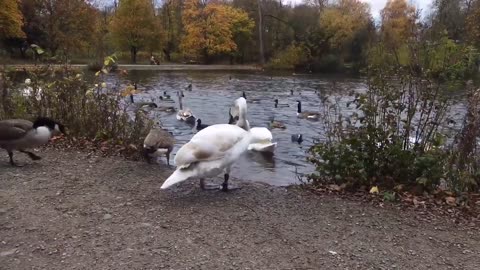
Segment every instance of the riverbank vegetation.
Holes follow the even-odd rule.
[[[119,84],[106,83],[104,76],[111,71],[115,64],[115,58],[107,57],[100,71],[92,78],[92,74],[87,74],[71,68],[67,65],[62,68],[40,65],[33,69],[21,71],[0,69],[0,119],[33,119],[38,116],[48,116],[65,125],[68,134],[64,141],[64,146],[76,146],[80,148],[112,154],[123,154],[134,157],[138,155],[144,139],[152,125],[152,121],[146,118],[146,114],[139,108],[132,108],[125,103],[124,95],[120,95],[118,90]],[[127,87],[124,92],[133,90],[133,86]]]
[[[27,59],[42,59],[50,62],[99,63],[106,56],[116,52],[120,62],[149,63],[152,55],[161,62],[196,63],[257,63],[273,69],[296,69],[300,71],[315,72],[359,71],[367,66],[368,51],[381,41],[386,46],[399,46],[415,33],[422,33],[421,38],[435,43],[447,33],[447,37],[459,44],[477,46],[480,42],[478,24],[480,9],[480,0],[434,0],[430,11],[417,10],[405,0],[389,0],[379,16],[373,18],[367,1],[351,0],[305,0],[293,6],[278,0],[248,0],[216,1],[182,0],[153,1],[149,0],[91,1],[82,0],[62,1],[28,0],[4,0],[5,8],[0,11],[0,39],[2,43],[1,57],[6,61],[21,62]]]
[[[323,116],[326,131],[326,140],[318,143],[310,149],[310,161],[316,165],[316,172],[309,177],[313,184],[318,186],[333,185],[340,189],[353,190],[374,188],[371,192],[378,192],[378,189],[399,192],[415,190],[416,193],[445,191],[459,193],[478,190],[480,182],[479,159],[477,149],[477,139],[479,135],[479,91],[468,78],[477,71],[475,60],[478,56],[475,47],[460,45],[445,36],[436,42],[431,42],[413,38],[403,43],[395,42],[388,46],[386,41],[370,51],[367,71],[367,87],[365,92],[357,92],[340,96],[333,88],[331,93],[321,93]],[[463,88],[467,89],[467,105],[461,117],[454,115],[451,107],[455,99],[453,95]],[[395,193],[387,193],[389,198],[394,198]]]

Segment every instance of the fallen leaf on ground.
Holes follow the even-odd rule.
[[[449,196],[451,197],[446,197],[445,200],[448,205],[455,206],[456,204],[456,198],[454,197]]]

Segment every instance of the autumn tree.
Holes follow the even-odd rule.
[[[463,39],[464,34],[465,18],[465,12],[462,7],[462,5],[464,0],[435,0],[433,3],[434,11],[431,15],[431,25],[430,29],[432,33],[435,37],[441,37],[444,31],[446,31],[451,39],[458,40]]]
[[[25,2],[23,9],[28,12],[27,22],[27,34],[34,32],[38,35],[36,38],[41,37],[43,41],[41,45],[48,49],[54,56],[60,49],[67,57],[70,53],[80,51],[86,48],[92,41],[96,16],[96,10],[85,0],[71,0],[67,1],[55,0],[37,0],[35,1],[29,0]],[[30,41],[35,42],[31,37]]]
[[[136,63],[138,51],[145,48],[153,50],[155,46],[159,46],[161,42],[160,38],[161,34],[160,20],[155,16],[154,7],[151,0],[120,0],[110,28],[114,39],[118,47],[130,50],[132,63]]]
[[[19,8],[19,4],[18,0],[0,0],[0,39],[19,38],[24,38],[25,34],[22,30],[23,20],[23,16]]]
[[[22,29],[23,21],[23,16],[19,8],[19,4],[18,0],[0,0],[0,40],[6,43],[7,45],[12,43],[20,45],[25,37],[25,34]]]
[[[182,10],[182,5],[181,0],[166,0],[161,8],[160,14],[161,18],[165,31],[165,44],[163,50],[164,54],[168,61],[171,61],[171,56],[172,52],[177,51],[180,45],[182,28],[182,20],[181,16]]]
[[[182,15],[182,19],[185,33],[182,39],[181,47],[186,55],[193,57],[203,56],[206,62],[209,62],[210,56],[221,54],[229,54],[237,50],[238,47],[234,40],[235,36],[246,35],[250,34],[254,26],[253,22],[244,11],[221,3],[213,2],[206,4],[198,0],[186,0],[184,4],[184,10]]]
[[[382,25],[381,30],[381,34],[384,42],[391,48],[398,48],[414,35],[416,28],[416,21],[418,17],[414,6],[409,5],[406,0],[388,0],[388,1],[385,7],[381,12]]]
[[[466,34],[468,42],[477,46],[480,46],[480,1],[477,0],[469,6],[469,11],[467,14],[465,28],[466,26]]]
[[[358,33],[363,29],[367,27],[371,20],[369,5],[358,0],[341,0],[336,4],[326,8],[320,17],[320,25],[326,36],[331,47],[343,49],[346,44],[350,44]]]

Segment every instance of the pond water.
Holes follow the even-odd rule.
[[[122,90],[125,84],[136,82],[141,93],[135,95],[135,102],[145,101],[149,102],[153,100],[160,106],[172,106],[173,103],[160,100],[159,96],[163,95],[164,91],[175,100],[175,107],[178,108],[177,91],[182,90],[191,83],[193,87],[192,91],[184,91],[183,106],[191,109],[195,116],[201,118],[203,124],[211,124],[228,123],[229,116],[228,111],[233,104],[234,100],[246,93],[248,106],[248,113],[247,117],[252,127],[267,127],[272,117],[286,125],[286,130],[272,129],[273,141],[278,143],[273,157],[265,156],[257,152],[250,152],[239,160],[232,169],[231,177],[249,181],[257,181],[275,185],[288,185],[298,183],[297,174],[313,173],[314,167],[306,161],[307,151],[314,141],[322,138],[322,123],[296,118],[296,100],[302,101],[302,111],[320,111],[320,100],[316,91],[332,87],[334,80],[336,88],[347,91],[355,90],[360,91],[366,87],[361,79],[338,77],[330,77],[311,75],[278,75],[273,76],[249,72],[196,72],[130,71],[126,77],[110,77],[109,83],[120,81]],[[174,134],[176,141],[174,153],[194,135],[192,127],[183,122],[176,120],[176,113],[154,112],[152,117],[160,119],[164,127]],[[301,144],[291,141],[292,134],[302,134],[304,140]],[[279,98],[279,104],[290,104],[290,107],[274,108],[274,98]],[[253,98],[258,102],[252,103]]]

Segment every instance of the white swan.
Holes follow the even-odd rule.
[[[247,119],[246,120],[247,110],[247,102],[245,98],[241,97],[237,99],[236,99],[234,103],[234,113],[233,117],[238,116],[238,120],[236,123],[236,125],[242,128],[247,131],[250,130],[250,125]]]
[[[247,111],[247,102],[245,98],[241,97],[236,99],[234,103],[235,104],[233,114],[230,111],[230,118],[234,120],[234,117],[238,115],[238,120],[236,123],[236,125],[248,131],[250,127],[249,121],[246,119]],[[261,152],[268,152],[272,153],[276,147],[277,143],[272,143],[272,139],[273,137],[270,131],[268,131],[270,134],[270,142],[262,142],[261,144],[255,143],[249,145],[248,150],[251,150]]]
[[[228,191],[228,181],[231,167],[248,148],[250,144],[270,143],[271,139],[271,134],[269,130],[265,128],[253,128],[247,131],[235,125],[223,124],[218,124],[207,127],[195,134],[189,142],[180,148],[175,157],[174,161],[177,168],[174,172],[162,185],[160,189],[165,189],[173,185],[191,178],[200,178],[200,185],[202,189],[210,189],[204,182],[204,178],[208,177],[212,177],[224,172],[224,182],[222,185],[222,191]]]
[[[193,125],[194,123],[195,125],[195,117],[192,112],[189,108],[183,109],[183,104],[182,99],[184,96],[183,91],[179,91],[178,93],[177,91],[177,95],[179,103],[179,111],[178,111],[176,116],[177,120],[183,121]]]

